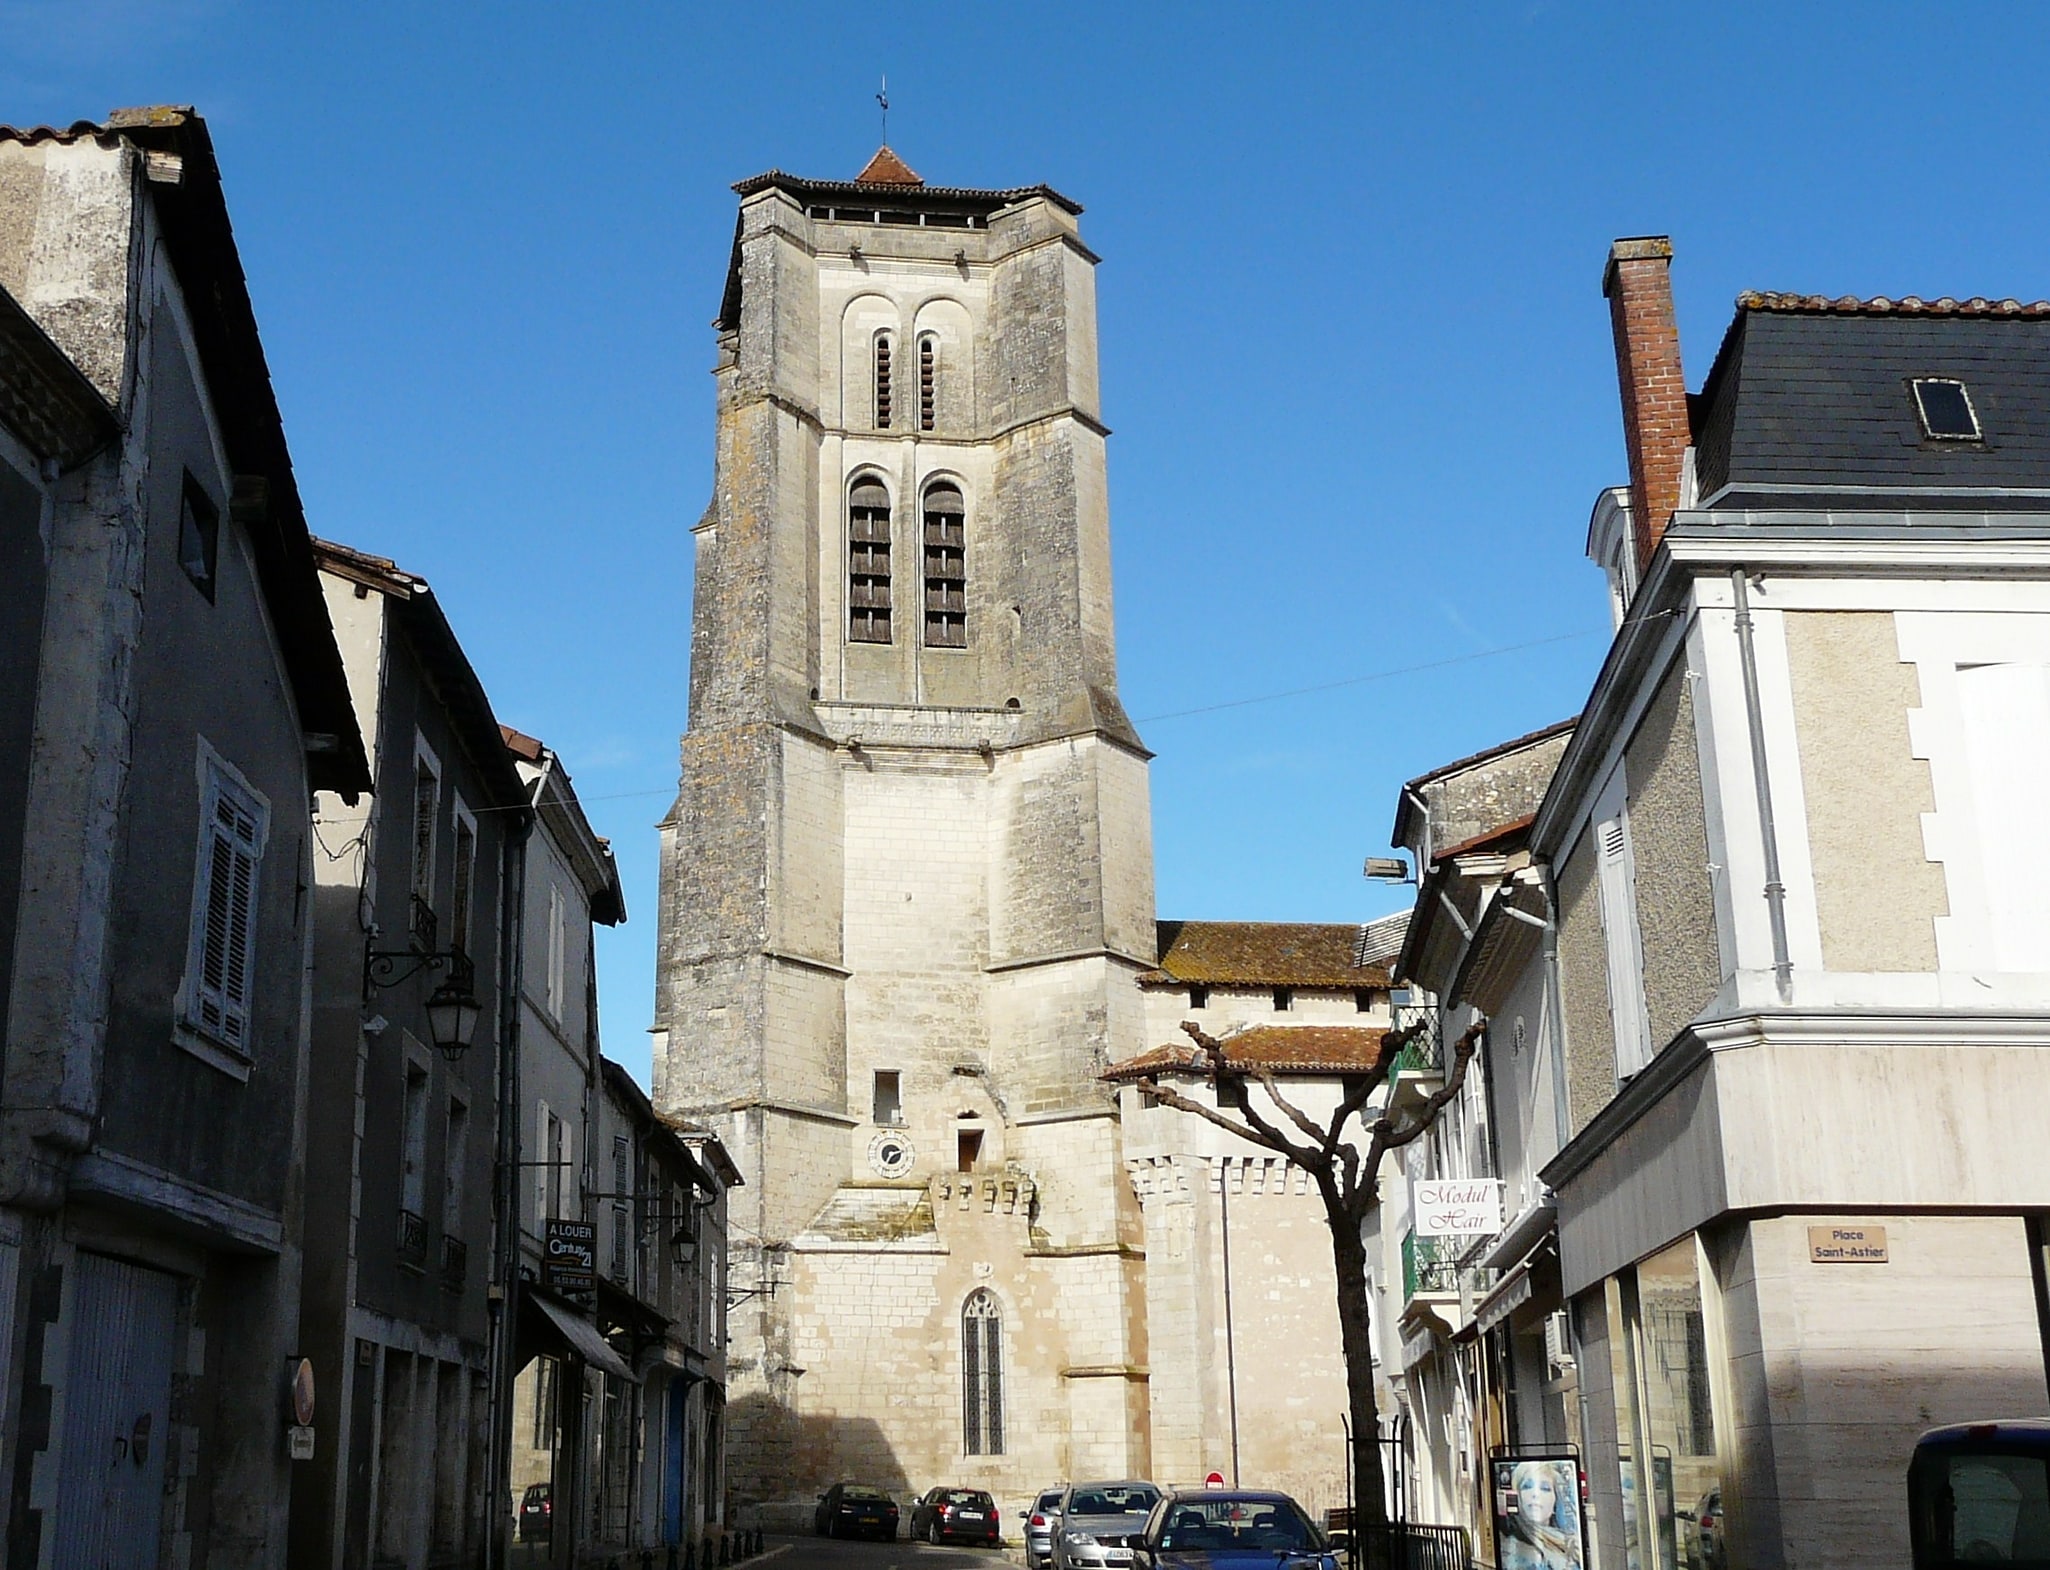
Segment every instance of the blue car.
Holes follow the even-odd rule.
[[[1339,1570],[1339,1562],[1323,1533],[1291,1497],[1276,1491],[1203,1489],[1171,1492],[1155,1507],[1140,1538],[1135,1541],[1134,1570],[1302,1570]]]

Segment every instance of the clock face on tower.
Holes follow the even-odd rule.
[[[915,1149],[907,1137],[900,1132],[886,1131],[877,1134],[870,1144],[868,1154],[871,1167],[880,1176],[887,1178],[900,1178],[910,1171],[915,1159]]]

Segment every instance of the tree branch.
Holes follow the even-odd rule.
[[[1373,1142],[1370,1170],[1378,1170],[1380,1158],[1389,1151],[1403,1147],[1422,1135],[1435,1120],[1437,1115],[1460,1091],[1467,1069],[1486,1026],[1484,1019],[1470,1027],[1453,1046],[1453,1062],[1443,1085],[1426,1100],[1413,1119],[1398,1127],[1385,1113],[1372,1127]]]
[[[1274,1151],[1295,1162],[1299,1154],[1295,1147],[1275,1133],[1265,1133],[1247,1124],[1236,1121],[1213,1108],[1185,1096],[1149,1076],[1136,1081],[1140,1089],[1161,1104],[1199,1117],[1239,1138]]]

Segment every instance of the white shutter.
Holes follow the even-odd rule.
[[[209,751],[205,756],[201,833],[198,847],[185,1015],[188,1025],[245,1056],[249,1048],[255,977],[257,911],[260,866],[267,832],[267,805]]]
[[[1597,802],[1594,821],[1601,916],[1605,939],[1608,986],[1618,1080],[1628,1079],[1644,1067],[1652,1053],[1643,992],[1642,951],[1638,921],[1624,773],[1619,764]]]
[[[534,1167],[534,1232],[539,1236],[545,1232],[545,1223],[549,1216],[548,1196],[551,1168],[546,1164],[556,1159],[549,1107],[545,1100],[538,1100],[536,1111],[536,1133],[534,1149],[541,1162]]]

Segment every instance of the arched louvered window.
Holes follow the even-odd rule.
[[[880,482],[865,477],[855,482],[849,494],[848,597],[849,612],[848,635],[851,642],[891,643],[891,512],[889,494]]]
[[[918,344],[919,360],[919,429],[928,433],[936,428],[936,370],[937,342],[931,335],[921,336]]]
[[[965,555],[965,507],[960,490],[949,482],[938,482],[925,491],[923,505],[925,601],[925,642],[930,647],[966,648]]]
[[[978,1289],[967,1298],[962,1315],[964,1452],[969,1455],[1000,1455],[1004,1453],[1002,1384],[1001,1309],[996,1297],[986,1289]]]
[[[874,425],[877,430],[889,430],[892,424],[893,394],[893,346],[890,333],[878,333],[874,340]]]

